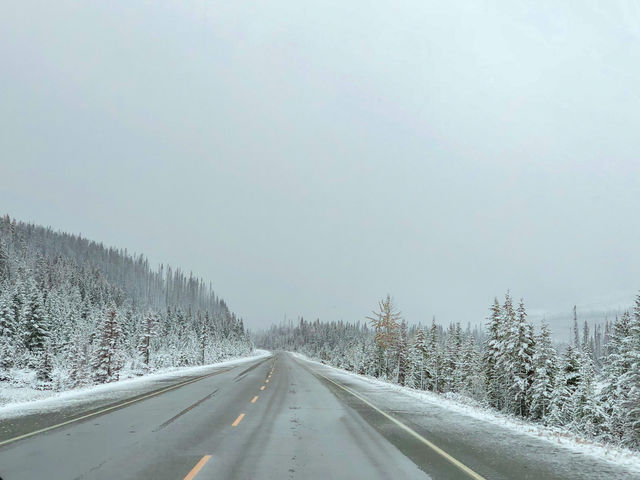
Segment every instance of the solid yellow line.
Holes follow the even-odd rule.
[[[260,391],[261,389],[261,391],[265,389],[265,386],[261,386]]]
[[[199,472],[210,459],[212,455],[205,455],[200,460],[193,468],[184,479],[185,480],[192,480]]]
[[[251,403],[255,403],[259,397],[257,396],[255,396],[251,401]]]
[[[241,413],[233,423],[232,426],[236,426],[241,422],[245,415],[244,413]]]
[[[20,440],[74,423],[83,420],[97,416],[147,399],[195,382],[203,379],[212,375],[211,373],[203,376],[174,385],[153,393],[148,394],[136,399],[131,400],[108,407],[93,413],[88,414],[63,422],[15,437],[0,442],[0,447],[16,441]]]
[[[486,480],[486,479],[450,455],[409,427],[390,415],[383,411],[361,396],[348,388],[315,371],[319,375],[335,385],[341,388],[381,414],[421,442],[443,457],[475,480]]]

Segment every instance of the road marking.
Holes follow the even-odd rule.
[[[187,475],[184,479],[185,480],[192,480],[200,471],[204,466],[210,459],[212,455],[204,455],[200,460]]]
[[[251,401],[251,403],[255,403],[259,397],[257,396],[255,396]]]
[[[267,379],[266,378],[265,383],[269,383],[269,379]]]
[[[225,370],[219,371],[177,384],[155,392],[145,395],[141,397],[113,405],[104,409],[75,418],[47,427],[5,440],[0,442],[0,448],[8,444],[40,434],[80,421],[100,415],[142,401],[178,388],[198,381],[211,376],[231,370],[236,367],[232,367]]]
[[[201,404],[205,401],[211,398],[219,390],[217,387],[213,392],[191,405],[186,408],[173,417],[162,424],[158,428],[153,431],[156,432],[164,428],[176,420],[180,417]]]
[[[236,426],[241,422],[245,415],[244,413],[241,413],[233,423],[232,426]]]
[[[265,388],[265,386],[261,386],[260,390],[263,391]]]
[[[354,396],[373,409],[394,423],[415,438],[427,446],[474,479],[475,480],[486,480],[486,479],[450,455],[406,425],[377,407],[363,397],[346,387],[338,383],[316,371],[315,371],[318,375]]]

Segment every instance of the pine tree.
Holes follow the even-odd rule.
[[[511,323],[511,327],[508,334],[507,345],[507,349],[504,364],[511,380],[509,391],[513,412],[520,416],[528,416],[529,412],[530,392],[534,372],[533,363],[533,356],[534,340],[532,327],[527,322],[526,317],[526,313],[523,301],[521,299],[517,312],[515,321]]]
[[[70,349],[67,355],[67,364],[70,366],[69,371],[70,387],[78,387],[86,385],[89,381],[89,369],[88,346],[87,340],[83,335],[81,331],[75,331],[71,338],[70,345]]]
[[[51,352],[45,351],[47,344],[49,333],[49,327],[45,313],[42,297],[34,281],[30,280],[26,287],[26,298],[22,301],[21,324],[24,345],[28,356],[27,365],[37,370],[39,379],[48,380],[51,368],[49,356]]]
[[[580,349],[581,345],[579,335],[579,331],[576,305],[574,305],[573,310],[573,332],[574,336],[573,343],[574,348],[579,349]]]
[[[492,407],[499,409],[502,407],[502,401],[503,395],[502,390],[503,386],[501,381],[502,377],[497,366],[500,357],[504,331],[502,310],[497,298],[495,298],[488,321],[487,329],[488,331],[488,337],[485,343],[485,351],[483,360],[487,394],[487,400]]]
[[[426,369],[430,375],[430,383],[428,387],[431,391],[438,392],[442,392],[442,362],[438,339],[438,328],[435,322],[435,318],[433,318],[432,323],[427,341],[427,364]]]
[[[445,340],[445,346],[442,361],[442,389],[445,391],[451,391],[455,389],[456,370],[461,351],[462,340],[461,335],[461,328],[459,323],[455,325],[453,323],[449,326]]]
[[[581,357],[578,350],[575,349],[572,345],[568,345],[564,355],[563,372],[567,388],[569,389],[570,394],[573,394],[577,388],[581,380],[580,371]]]
[[[543,322],[535,344],[535,349],[533,358],[534,372],[531,389],[531,416],[535,419],[543,419],[548,415],[550,407],[558,367],[557,362],[557,354],[551,343],[551,333],[547,324]]]
[[[619,379],[618,387],[620,396],[619,401],[622,413],[621,420],[623,431],[622,443],[631,448],[640,448],[640,293],[636,298],[633,313],[630,317],[628,334],[624,341],[624,352],[627,358],[629,368]]]
[[[478,387],[482,384],[482,380],[478,381],[478,372],[481,370],[475,345],[474,337],[468,334],[462,342],[462,345],[456,368],[456,373],[454,385],[454,390],[468,396],[476,398],[482,394]]]
[[[10,296],[6,294],[0,294],[0,381],[7,376],[4,372],[13,366],[15,354],[14,347],[16,328],[13,309],[12,311]]]
[[[549,413],[546,423],[550,425],[559,426],[567,425],[571,420],[572,416],[570,411],[571,407],[570,402],[572,395],[568,387],[564,372],[565,370],[563,365],[557,373],[553,390],[549,407]]]
[[[581,358],[579,381],[578,385],[572,396],[570,404],[571,405],[572,425],[574,430],[593,436],[598,435],[604,423],[604,413],[602,409],[596,401],[594,384],[595,380],[595,375],[592,358],[588,350]]]
[[[427,367],[428,351],[427,341],[425,333],[423,329],[419,328],[414,339],[411,349],[409,365],[410,365],[410,374],[407,381],[407,386],[425,390],[430,383],[431,376]]]
[[[207,323],[200,319],[200,332],[199,331],[200,341],[200,365],[205,365],[205,357],[207,346],[207,341],[209,336],[208,327]],[[200,318],[200,314],[197,316]]]
[[[400,385],[404,385],[408,367],[408,341],[407,324],[403,319],[400,324],[398,338],[397,336],[396,355],[397,371],[396,382]]]
[[[10,277],[10,263],[8,251],[4,241],[0,238],[0,285],[5,281],[9,281]]]
[[[606,430],[609,441],[620,441],[624,434],[624,425],[623,418],[625,414],[623,405],[624,399],[620,385],[620,380],[631,368],[627,352],[627,339],[630,335],[631,319],[629,312],[624,312],[621,317],[617,316],[610,328],[609,339],[606,345],[605,359],[603,373],[603,386],[600,397],[600,401],[606,416]]]
[[[93,378],[96,383],[105,383],[118,380],[119,376],[119,371],[122,366],[118,348],[121,330],[117,317],[116,309],[112,308],[108,310],[105,316],[99,332],[100,338],[98,346],[96,350],[92,364],[93,370]]]
[[[142,358],[146,370],[148,371],[150,366],[151,358],[152,341],[157,335],[157,330],[158,324],[156,316],[150,312],[145,315],[142,327],[142,334],[139,343],[138,349]]]

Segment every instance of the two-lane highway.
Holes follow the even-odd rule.
[[[238,367],[95,416],[88,417],[0,447],[0,475],[4,480],[39,479],[129,479],[324,478],[419,478],[423,475],[417,467],[349,408],[345,406],[307,370],[285,353],[266,359],[257,360],[242,370]]]
[[[232,369],[227,369],[107,411],[99,411],[48,431],[0,446],[0,476],[3,480],[42,479],[189,479],[416,479],[599,478],[603,472],[610,478],[634,478],[608,465],[595,463],[587,459],[572,459],[576,475],[555,474],[542,456],[522,459],[514,455],[517,445],[489,454],[458,425],[452,423],[446,436],[426,423],[441,415],[416,416],[406,410],[392,409],[392,395],[376,398],[374,393],[356,382],[349,382],[332,369],[300,360],[288,353],[279,353],[271,357],[258,359]],[[483,434],[490,443],[491,435],[488,431]]]

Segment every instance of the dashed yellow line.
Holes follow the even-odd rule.
[[[267,379],[266,378],[265,383],[269,383],[269,379]]]
[[[242,413],[237,418],[232,424],[233,427],[235,427],[241,422],[245,415],[246,414]]]
[[[255,403],[259,397],[258,396],[254,396],[254,397],[251,401],[251,403]]]
[[[200,471],[204,466],[210,459],[212,455],[204,455],[200,460],[187,475],[184,479],[185,480],[192,480]]]
[[[263,387],[262,385],[260,389],[262,392],[265,388],[264,384]]]

